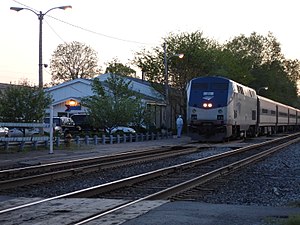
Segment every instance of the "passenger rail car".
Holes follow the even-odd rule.
[[[237,137],[256,136],[260,134],[269,134],[294,129],[300,125],[300,110],[271,100],[257,95],[256,91],[253,89],[226,78],[217,76],[209,76],[192,79],[187,86],[187,113],[188,133],[193,140],[206,141],[221,141],[233,137]]]

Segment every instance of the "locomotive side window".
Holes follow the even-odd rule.
[[[288,117],[288,114],[284,112],[279,112],[279,116],[282,117]]]
[[[249,96],[252,97],[253,97],[251,90],[249,90]]]
[[[242,87],[238,85],[237,84],[238,93],[245,95],[244,94],[243,87]]]
[[[256,114],[257,116],[256,110],[252,110],[252,120],[256,120]]]
[[[292,118],[296,118],[296,115],[294,114],[290,114],[291,119]]]
[[[255,97],[255,92],[251,90],[249,90],[250,97],[254,97],[253,98]]]

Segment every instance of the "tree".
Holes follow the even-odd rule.
[[[91,117],[91,121],[95,127],[101,128],[105,127],[111,129],[117,126],[123,125],[127,125],[135,121],[136,114],[140,108],[142,104],[141,99],[137,95],[137,93],[132,90],[130,86],[130,82],[126,81],[122,76],[112,74],[104,83],[101,83],[96,77],[93,81],[92,88],[94,95],[82,99],[82,105],[86,106]]]
[[[99,70],[98,64],[97,53],[90,47],[83,44],[75,41],[70,43],[60,44],[54,52],[51,59],[50,66],[52,77],[52,84],[57,84],[71,80],[79,78],[92,78],[96,75],[100,73],[100,68]]]
[[[263,92],[265,96],[274,100],[287,104],[295,106],[298,104],[297,87],[297,81],[299,78],[300,71],[299,70],[300,66],[298,60],[286,60],[281,51],[280,44],[272,34],[270,33],[265,37],[254,32],[248,37],[241,35],[228,42],[224,45],[224,48],[231,52],[234,58],[238,61],[240,65],[244,65],[248,71],[247,75],[248,79],[236,79],[236,80],[257,90],[263,86],[268,86],[269,88],[267,92]]]
[[[31,86],[27,81],[24,81],[18,85],[12,85],[7,88],[0,93],[0,113],[1,117],[0,117],[3,122],[28,122],[41,121],[44,116],[45,110],[51,104],[52,100],[48,94],[47,94],[41,89],[35,86]]]
[[[131,68],[130,67],[119,62],[120,61],[116,58],[109,62],[107,63],[107,67],[105,73],[110,73],[119,75],[123,76],[127,76],[136,77],[136,71]]]
[[[151,126],[153,126],[153,122],[151,120],[151,116],[155,114],[155,112],[152,112],[149,106],[149,108],[148,108],[145,102],[141,101],[138,105],[136,109],[135,114],[131,122],[130,123],[133,128],[138,132],[141,133],[145,131],[145,129],[149,131],[150,129],[151,131]]]
[[[170,86],[180,89],[185,89],[187,82],[194,77],[206,75],[211,71],[210,69],[213,64],[213,61],[211,61],[213,50],[217,48],[218,46],[216,42],[205,37],[202,32],[197,31],[190,34],[188,33],[181,33],[177,35],[171,33],[168,37],[164,38],[162,45],[154,48],[150,51],[142,50],[141,52],[137,52],[135,56],[134,63],[144,71],[146,79],[152,82],[163,83],[165,82],[164,54],[164,43],[167,47],[166,52],[168,63],[168,74]],[[173,57],[174,53],[184,53],[184,58],[180,59]]]
[[[232,52],[235,56],[239,56],[241,60],[249,65],[249,70],[255,66],[257,66],[275,61],[281,61],[285,58],[281,52],[280,44],[273,35],[274,34],[270,33],[265,37],[254,32],[248,37],[243,34],[234,38],[226,43],[225,43],[224,47]]]
[[[297,81],[300,77],[300,65],[298,60],[287,60],[282,53],[280,44],[270,32],[266,37],[253,32],[249,37],[242,35],[236,37],[222,45],[204,36],[202,32],[197,31],[192,33],[171,34],[163,40],[167,44],[168,68],[168,85],[173,88],[169,92],[169,102],[173,105],[180,105],[183,112],[185,108],[185,91],[186,85],[192,78],[210,75],[220,75],[234,80],[257,90],[259,87],[266,86],[270,87],[265,96],[287,104],[294,105],[298,103],[297,90]],[[163,45],[154,48],[150,51],[142,50],[141,52],[137,52],[134,61],[135,64],[142,69],[147,80],[155,82],[154,88],[163,93],[165,80],[164,71],[164,54]],[[184,53],[184,58],[180,60],[173,58],[169,58],[175,53]]]
[[[180,112],[183,112],[186,107],[185,102],[186,91],[185,90],[187,83],[193,78],[207,75],[214,72],[215,66],[215,56],[217,51],[222,52],[217,42],[204,36],[202,32],[196,31],[197,32],[190,33],[170,34],[168,37],[164,38],[162,45],[154,48],[150,52],[144,49],[140,52],[136,53],[133,63],[139,67],[144,73],[146,79],[154,84],[153,87],[164,95],[165,90],[164,86],[165,80],[164,51],[164,43],[167,46],[166,51],[168,68],[168,85],[173,88],[169,92],[169,102],[171,106],[180,105]],[[176,53],[184,53],[184,57],[181,59],[172,56]]]

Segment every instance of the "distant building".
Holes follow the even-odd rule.
[[[74,114],[82,114],[86,113],[86,108],[81,105],[81,99],[84,97],[95,95],[94,94],[91,88],[92,84],[92,80],[88,79],[79,79],[81,78],[73,80],[48,88],[44,90],[49,93],[52,97],[54,101],[53,104],[53,112],[54,116],[70,116]],[[150,83],[144,80],[139,79],[130,77],[125,77],[125,80],[131,81],[132,90],[142,95],[142,100],[146,103],[148,107],[151,107],[153,112],[152,119],[158,129],[165,124],[166,119],[164,95],[162,95],[153,88]],[[104,74],[97,77],[100,81],[100,82],[104,82],[111,74]],[[50,112],[48,108],[45,113],[49,115]]]

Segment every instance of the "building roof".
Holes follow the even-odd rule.
[[[125,81],[131,82],[131,86],[132,90],[140,94],[146,98],[147,99],[155,101],[162,102],[164,101],[164,96],[153,88],[150,82],[148,82],[144,80],[132,77],[122,77],[126,80]],[[108,73],[97,76],[96,78],[98,78],[100,82],[103,82],[107,80],[112,74]]]
[[[54,104],[58,104],[63,102],[71,98],[79,100],[83,97],[89,96],[93,95],[92,86],[91,88],[92,83],[92,79],[83,79],[79,78],[74,80],[68,81],[58,85],[45,89],[45,91],[51,94],[54,100]],[[140,94],[145,101],[163,103],[164,99],[162,95],[153,88],[149,82],[140,79],[129,77],[124,77],[126,80],[131,82],[131,86],[132,90]],[[101,82],[105,85],[105,81],[112,75],[108,73],[109,74],[103,74],[96,77]]]
[[[65,82],[58,85],[57,85],[47,88],[46,89],[47,92],[52,92],[52,91],[60,89],[65,87],[68,86],[78,83],[82,83],[84,84],[91,85],[92,80],[86,79],[78,78],[73,80],[67,81]]]
[[[11,86],[16,86],[16,84],[13,84],[9,83],[11,84],[5,83],[0,83],[0,91],[5,90],[7,88]]]

